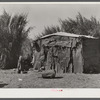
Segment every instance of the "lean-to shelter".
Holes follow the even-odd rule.
[[[34,68],[39,70],[39,68],[44,67],[45,67],[45,70],[55,69],[57,73],[99,73],[100,71],[100,40],[97,38],[90,36],[82,35],[78,35],[69,33],[61,32],[57,32],[57,33],[46,35],[37,40],[35,44],[37,44],[36,48],[38,47],[39,50],[36,51],[36,57],[35,55],[36,60],[35,61]]]

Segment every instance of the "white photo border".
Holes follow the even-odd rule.
[[[24,88],[17,88],[19,89],[14,88],[10,88],[4,89],[5,88],[1,89],[0,90],[0,98],[100,98],[100,89],[98,88],[48,88],[50,89],[44,88],[40,89],[40,88],[35,89],[33,88],[34,89]],[[96,5],[100,4],[100,2],[0,2],[0,4],[98,4]]]

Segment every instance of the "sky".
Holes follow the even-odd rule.
[[[13,16],[13,15],[18,14],[22,14],[20,13],[27,14],[28,14],[28,23],[27,27],[29,26],[33,27],[33,30],[29,33],[29,37],[33,39],[35,39],[35,35],[36,36],[42,32],[43,32],[44,28],[44,27],[54,25],[59,25],[59,23],[58,19],[60,18],[64,20],[65,19],[70,18],[75,19],[75,18],[79,11],[84,17],[89,18],[92,16],[96,17],[99,21],[100,19],[100,4],[0,4],[0,15],[2,14],[4,9],[10,14]]]

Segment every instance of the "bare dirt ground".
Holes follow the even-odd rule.
[[[17,74],[16,70],[0,70],[0,88],[99,88],[100,86],[100,74],[58,74],[57,73],[56,78],[52,79],[44,79],[41,77],[41,73],[34,71],[30,71],[26,74]]]

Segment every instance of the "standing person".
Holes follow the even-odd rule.
[[[35,49],[33,52],[32,59],[31,63],[34,68],[35,58]]]
[[[28,63],[29,63],[28,58],[29,57],[24,57],[21,55],[20,54],[18,61],[18,66],[17,64],[18,72],[19,73],[23,72],[21,73],[27,73],[28,69],[29,70],[28,66],[29,68]]]
[[[21,62],[22,64],[22,55],[20,55],[18,60],[17,69],[18,69],[18,73],[21,73],[22,66]]]

